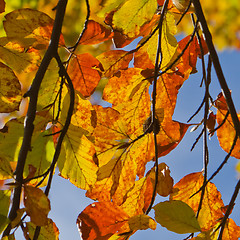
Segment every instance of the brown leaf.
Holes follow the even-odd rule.
[[[46,195],[44,194],[42,190],[34,187],[25,185],[24,188],[24,203],[26,210],[27,214],[30,216],[31,220],[35,225],[39,226],[43,226],[47,224],[48,224],[48,219],[47,217],[50,210],[50,202]]]
[[[159,195],[165,197],[172,193],[173,184],[173,180],[171,176],[170,175],[170,171],[168,166],[164,163],[160,163],[158,166],[158,177],[157,192]],[[155,167],[153,167],[150,172],[149,176],[152,181],[153,186],[155,183]]]
[[[5,11],[5,1],[4,0],[0,0],[0,13],[6,12]]]

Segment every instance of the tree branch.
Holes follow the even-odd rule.
[[[57,7],[56,15],[55,19],[52,33],[50,43],[34,79],[31,86],[29,91],[23,97],[30,97],[28,111],[26,116],[25,123],[23,141],[21,147],[18,158],[18,161],[15,173],[16,175],[16,181],[20,185],[14,189],[13,200],[12,204],[11,209],[8,216],[11,222],[16,218],[19,207],[22,188],[23,178],[23,173],[26,160],[29,149],[30,149],[32,136],[34,129],[34,121],[36,114],[36,109],[39,89],[42,81],[49,65],[51,60],[57,51],[62,25],[63,20],[67,3],[67,0],[59,0]],[[8,236],[12,228],[10,223],[5,230],[2,236]]]

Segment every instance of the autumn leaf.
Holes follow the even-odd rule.
[[[144,0],[138,1],[131,0],[124,2],[122,6],[116,11],[114,13],[112,20],[112,25],[113,29],[121,32],[131,38],[138,35],[140,31],[140,27],[146,23],[146,22],[151,20],[156,10],[157,6],[157,4],[155,0]],[[128,10],[131,9],[131,11]]]
[[[4,37],[0,39],[0,57],[1,61],[2,61],[13,69],[18,73],[24,72],[27,73],[33,71],[37,69],[41,59],[39,52],[35,51],[26,52],[24,47],[21,45],[16,41],[10,41],[8,38]]]
[[[223,217],[222,208],[224,206],[223,202],[221,198],[221,194],[213,183],[209,182],[206,187],[204,196],[201,209],[198,216],[198,221],[202,231],[207,231],[213,227]],[[181,179],[178,183],[174,185],[174,189],[172,194],[170,196],[170,200],[180,200],[188,204],[192,208],[195,213],[197,212],[201,196],[201,191],[192,197],[191,196],[197,192],[201,188],[203,184],[203,176],[201,172],[196,173],[192,173],[188,175]]]
[[[24,188],[24,203],[26,210],[27,214],[30,216],[31,220],[35,225],[39,226],[43,226],[48,224],[48,219],[47,217],[50,210],[50,202],[46,195],[45,195],[41,189],[30,186],[25,185]]]
[[[101,78],[101,74],[102,66],[100,62],[98,60],[88,53],[84,53],[73,57],[70,63],[68,71],[70,78],[72,79],[74,88],[81,93],[84,97],[88,97],[93,93],[99,82]]]
[[[45,136],[51,132],[48,130],[44,131],[49,120],[48,119],[49,116],[45,113],[38,113],[35,120],[35,130],[32,137],[31,151],[29,151],[24,170],[23,175],[24,178],[28,177],[29,173],[29,165],[33,165],[36,169],[35,176],[43,174],[49,167],[51,163],[53,157],[54,151],[54,146],[53,141],[51,136]],[[22,118],[16,120],[12,120],[6,124],[4,132],[0,132],[0,150],[5,163],[2,165],[6,167],[4,171],[10,171],[9,166],[12,162],[17,162],[18,153],[19,153],[22,142],[23,134],[23,123],[24,119]],[[31,184],[37,184],[39,180],[36,179],[31,182]],[[11,171],[9,176],[8,178],[12,176]]]
[[[240,227],[236,225],[236,224],[232,219],[228,219],[224,227],[224,230],[223,234],[222,239],[227,240],[238,240],[240,236]],[[220,231],[219,227],[220,223],[218,223],[211,229],[209,231],[200,233],[200,234],[192,239],[196,240],[216,240],[218,239],[219,231]]]
[[[197,232],[201,231],[199,224],[195,216],[195,214],[193,210],[185,203],[181,201],[177,200],[173,200],[171,201],[167,201],[158,203],[157,205],[153,207],[155,211],[155,217],[156,221],[169,230],[180,234]]]
[[[137,215],[132,217],[128,220],[129,227],[131,231],[141,230],[145,230],[149,228],[152,228],[150,229],[155,230],[157,225],[155,221],[150,217],[148,215],[142,214],[141,215]]]
[[[123,225],[128,222],[129,216],[119,207],[115,205],[111,202],[97,202],[91,204],[82,211],[79,215],[77,219],[77,223],[81,236],[83,240],[88,239],[86,240],[101,239],[108,239],[115,233],[120,230]]]
[[[113,36],[110,29],[108,29],[104,26],[97,22],[93,20],[89,20],[87,24],[87,27],[83,34],[79,43],[79,44],[86,45],[91,45],[100,43],[109,39]]]
[[[47,240],[45,239],[54,240],[58,240],[59,238],[59,231],[56,225],[52,220],[48,218],[47,220],[47,224],[41,227],[41,229],[38,238],[40,240]],[[27,222],[26,225],[27,229],[29,233],[29,237],[32,239],[34,236],[35,231],[36,227],[36,225],[35,224],[31,222]]]
[[[6,33],[8,38],[16,40],[20,45],[26,48],[30,47],[30,46],[36,49],[46,49],[49,43],[51,36],[53,25],[53,20],[49,16],[42,12],[36,10],[25,8],[27,9],[21,9],[13,11],[6,15],[5,16],[5,20],[3,22],[4,29]],[[60,39],[60,44],[64,46],[64,41],[62,35]]]
[[[21,90],[21,86],[18,79],[14,73],[11,68],[0,62],[0,97],[0,112],[4,112],[7,113],[12,112],[19,109],[19,107],[22,97]]]
[[[0,208],[0,232],[1,232],[6,228],[10,221],[8,217],[8,210],[10,205],[10,201],[11,191],[9,190],[4,190],[6,191],[1,190],[0,193],[0,203],[1,201]]]
[[[103,65],[104,71],[104,75],[107,77],[111,77],[112,75],[120,70],[124,70],[128,68],[129,64],[132,59],[133,55],[126,51],[122,50],[112,50],[105,52],[98,56],[97,57],[97,58],[101,63]]]
[[[169,13],[167,13],[162,26],[162,31],[161,52],[162,56],[161,61],[161,69],[163,69],[170,65],[172,61],[173,61],[175,57],[177,52],[177,48],[178,44],[176,39],[173,34],[176,34],[176,29],[175,20],[173,15]],[[138,50],[134,57],[134,63],[135,67],[139,67],[144,68],[142,67],[152,68],[155,64],[158,42],[158,31],[156,31],[153,35],[146,43],[145,45]],[[142,39],[139,44],[141,44],[146,39]]]
[[[121,207],[130,217],[136,216],[136,215],[145,213],[151,201],[152,196],[153,192],[153,186],[151,181],[149,177],[144,177],[137,181],[136,181],[134,185],[131,190],[127,192],[127,193],[124,197],[124,201]]]
[[[173,180],[171,176],[170,175],[170,171],[168,166],[164,163],[160,163],[158,166],[158,177],[157,192],[159,195],[165,197],[172,193],[173,184]],[[155,167],[153,167],[150,172],[149,176],[153,184],[155,184]]]
[[[219,143],[223,150],[229,153],[229,152],[232,147],[236,134],[236,133],[232,119],[230,113],[225,122],[217,131],[217,135]],[[223,121],[224,120],[227,113],[227,110],[224,110],[223,107],[221,108],[219,108],[216,115],[216,119],[219,126]],[[236,142],[236,143],[233,150],[232,149],[231,156],[232,156],[238,159],[240,159],[240,141],[238,138]],[[238,118],[240,119],[240,114],[238,114]]]

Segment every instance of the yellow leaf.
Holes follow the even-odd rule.
[[[44,13],[36,10],[25,8],[27,9],[19,9],[11,12],[5,15],[5,20],[3,22],[4,27],[7,37],[17,40],[20,45],[26,48],[30,46],[37,49],[46,49],[49,44],[53,26],[53,19]],[[60,39],[60,44],[64,46],[64,41],[62,37]]]
[[[131,217],[128,221],[129,227],[131,231],[141,230],[145,230],[149,228],[150,228],[155,231],[157,224],[152,218],[147,215],[143,214],[140,215],[138,215]]]
[[[18,79],[12,70],[12,69],[0,62],[0,112],[3,113],[7,113],[12,112],[19,109],[19,107],[22,97],[21,90],[21,86]]]
[[[37,69],[40,62],[41,58],[38,52],[36,51],[25,52],[25,49],[20,44],[15,41],[9,41],[9,39],[5,38],[0,38],[0,59],[5,63],[11,67],[15,71],[19,73],[24,72],[28,73]]]
[[[155,206],[154,207],[155,213],[155,217],[156,221],[169,230],[180,234],[197,232],[201,231],[198,221],[195,216],[195,214],[191,207],[190,207],[185,203],[181,201],[175,200],[171,200],[173,201],[169,201],[161,202]]]
[[[163,69],[170,65],[171,63],[174,59],[177,52],[177,48],[178,44],[176,39],[174,36],[176,33],[176,29],[175,20],[174,16],[171,13],[167,12],[166,17],[163,22],[162,28],[161,43],[161,51],[162,55],[161,62],[161,69]],[[142,46],[135,55],[135,60],[137,61],[137,65],[139,66],[146,61],[148,61],[149,57],[153,67],[155,64],[156,56],[158,44],[158,36],[159,32],[157,30],[156,32],[147,42],[143,47]],[[147,66],[147,67],[151,68],[151,66],[149,62]],[[144,60],[140,60],[143,55]],[[140,43],[145,40],[144,38]],[[148,59],[146,55],[146,54],[147,53],[148,55]]]
[[[31,222],[38,226],[43,226],[48,224],[48,219],[47,217],[50,210],[50,202],[46,195],[44,194],[42,190],[34,187],[25,185],[24,188],[24,203],[26,210],[27,214],[30,216]]]
[[[146,22],[151,20],[157,8],[157,2],[154,0],[141,0],[137,1],[133,0],[128,0],[130,1],[126,1],[114,14],[113,17],[112,26],[115,30],[120,31],[121,31],[126,35],[131,38],[136,36],[138,35],[140,31],[140,27],[146,23]]]

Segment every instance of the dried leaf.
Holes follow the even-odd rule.
[[[173,184],[173,180],[171,176],[170,175],[170,171],[168,166],[164,163],[160,163],[158,166],[158,178],[157,193],[161,196],[165,197],[172,193]],[[155,183],[155,167],[153,167],[150,172],[149,176],[153,184]]]
[[[50,210],[50,202],[46,195],[44,194],[42,190],[34,187],[25,185],[24,188],[24,203],[26,210],[27,214],[30,216],[31,220],[35,225],[39,226],[43,226],[48,224],[48,219],[47,217]]]

